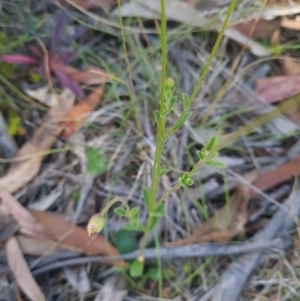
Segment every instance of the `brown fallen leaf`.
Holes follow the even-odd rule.
[[[265,103],[270,104],[278,102],[293,96],[300,93],[300,75],[294,76],[274,76],[256,80],[256,87],[255,91],[258,96],[262,97]]]
[[[36,256],[40,256],[51,255],[63,252],[64,251],[77,251],[67,245],[46,239],[34,237],[32,237],[24,235],[17,235],[16,237],[23,253],[23,254]]]
[[[248,37],[252,30],[253,25],[255,28],[251,36],[251,38],[256,39],[268,37],[272,36],[273,32],[279,28],[280,26],[280,21],[278,20],[266,20],[262,19],[258,20],[258,22],[257,23],[255,19],[252,19],[246,22],[242,22],[235,25],[233,27],[244,35]]]
[[[166,244],[168,246],[181,245],[198,242],[205,242],[212,241],[221,243],[229,240],[244,231],[244,227],[248,219],[248,204],[251,198],[250,194],[251,188],[243,184],[239,183],[236,188],[235,192],[231,198],[231,202],[229,206],[225,206],[215,212],[214,216],[213,216],[205,222],[199,227],[194,230],[192,236],[189,238]],[[253,182],[258,175],[257,171],[252,171],[247,177],[248,181]]]
[[[19,227],[21,232],[28,235],[39,233],[43,233],[44,230],[42,226],[38,224],[33,216],[16,200],[8,190],[0,186],[0,213],[5,216],[9,217],[10,215],[15,220]]]
[[[282,18],[280,25],[282,27],[293,30],[298,30],[299,32],[300,28],[300,21],[297,19]]]
[[[41,163],[44,157],[44,156],[34,154],[38,152],[46,151],[53,145],[56,140],[58,135],[63,131],[63,126],[58,124],[58,123],[73,104],[75,96],[68,90],[65,90],[58,98],[58,102],[56,106],[50,109],[44,120],[42,125],[35,132],[32,138],[27,142],[24,145],[19,151],[17,157],[29,156],[29,158],[24,160],[12,163],[6,175],[0,179],[0,186],[4,187],[12,193],[16,192],[33,179],[39,171]]]
[[[35,240],[43,240],[43,244],[53,248],[52,252],[54,252],[55,248],[60,248],[65,250],[74,251],[91,255],[96,255],[117,256],[119,253],[116,248],[111,245],[103,236],[98,235],[93,237],[89,237],[86,229],[72,224],[55,214],[50,212],[28,211],[12,196],[10,192],[1,187],[0,188],[0,213],[7,216],[11,215],[18,223],[20,228],[20,232]],[[124,261],[117,261],[115,263],[121,266],[125,265]],[[26,249],[24,242],[26,238],[22,237],[21,240],[21,244]]]
[[[293,177],[299,176],[300,174],[300,156],[299,156],[294,159],[271,170],[259,175],[253,183],[253,185],[262,191],[264,191],[284,182],[289,180]],[[251,197],[252,197],[257,194],[256,193],[256,192],[252,190],[251,193]]]
[[[299,61],[292,58],[284,58],[280,60],[280,61],[284,74],[288,76],[293,76],[300,75],[300,63]]]
[[[120,255],[116,248],[111,245],[105,238],[99,235],[91,237],[89,237],[87,232],[84,228],[76,226],[65,220],[53,213],[47,212],[32,211],[31,213],[37,222],[42,225],[44,231],[42,235],[38,232],[36,235],[36,237],[44,238],[70,246],[76,251],[90,255],[102,255],[113,256]],[[124,263],[123,261],[119,261],[118,264],[123,265]]]
[[[116,79],[116,77],[110,74],[106,73],[103,69],[93,66],[89,66],[86,70],[82,71],[79,70],[71,66],[67,65],[66,65],[60,60],[55,57],[50,61],[49,65],[50,63],[51,70],[57,70],[61,71],[65,74],[72,80],[77,83],[87,84],[88,85],[92,85],[104,83],[108,81],[110,79]]]
[[[64,117],[64,121],[59,124],[65,128],[62,134],[63,137],[68,137],[76,131],[84,122],[87,118],[89,113],[95,110],[101,99],[105,88],[105,82],[92,92],[84,99],[68,111]]]
[[[25,259],[24,258],[22,252],[20,248],[17,240],[15,237],[11,237],[5,244],[6,257],[10,268],[19,286],[28,298],[33,301],[45,301],[46,299],[44,295],[37,284],[30,271]]]

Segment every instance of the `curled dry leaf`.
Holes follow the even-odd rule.
[[[74,101],[74,95],[69,90],[65,90],[58,98],[58,102],[56,106],[50,109],[44,120],[42,125],[35,132],[32,138],[27,142],[24,145],[19,151],[17,157],[29,156],[30,158],[17,162],[12,163],[6,175],[0,179],[0,185],[6,188],[12,193],[16,192],[33,179],[39,171],[41,163],[44,157],[40,155],[35,155],[37,152],[46,151],[53,145],[56,140],[58,135],[63,131],[63,126],[58,124],[58,123],[69,109],[70,109]]]
[[[89,113],[94,111],[102,97],[104,91],[105,83],[97,88],[92,92],[83,100],[76,105],[71,109],[70,109],[64,117],[64,120],[60,124],[64,126],[64,130],[62,134],[63,137],[68,137],[76,131],[84,122],[87,118]]]
[[[33,301],[45,301],[46,299],[44,295],[37,284],[30,271],[25,259],[24,258],[22,252],[20,248],[17,240],[15,237],[11,237],[6,243],[5,247],[6,255],[7,260],[11,270],[12,271],[17,282],[19,286],[28,298]]]

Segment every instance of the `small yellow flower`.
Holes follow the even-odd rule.
[[[105,224],[105,218],[100,214],[94,214],[90,219],[87,226],[87,231],[90,237],[92,234],[96,234],[100,232],[104,228]]]

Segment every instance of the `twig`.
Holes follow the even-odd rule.
[[[283,243],[283,239],[278,238],[266,243],[264,241],[243,243],[234,245],[224,245],[213,243],[202,243],[176,247],[160,247],[160,255],[161,259],[166,261],[177,258],[206,257],[216,255],[235,255],[261,251],[270,251],[275,248],[279,248],[280,249]],[[74,253],[69,253],[70,255],[66,254],[60,262],[56,256],[52,256],[53,263],[45,257],[46,262],[44,261],[35,266],[37,268],[32,271],[33,275],[36,275],[44,273],[48,271],[64,267],[90,263],[99,263],[123,259],[124,260],[131,260],[136,258],[139,254],[139,250],[126,254],[118,256],[107,256],[79,257]],[[144,250],[144,256],[146,260],[152,260],[157,258],[157,248],[150,248]],[[3,266],[0,269],[0,274],[6,274],[8,271],[7,267]]]

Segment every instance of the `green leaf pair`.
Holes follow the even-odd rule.
[[[213,136],[202,150],[198,150],[196,153],[200,160],[205,160],[208,156],[212,156],[214,157],[206,162],[204,162],[208,165],[216,167],[222,168],[226,167],[226,165],[214,159],[219,154],[213,149],[219,144],[220,130],[217,135]]]
[[[179,178],[179,184],[180,182],[181,186],[188,187],[193,185],[194,183],[193,179],[192,181],[190,174],[189,176],[189,173],[185,173],[184,175],[183,173],[183,176]]]

